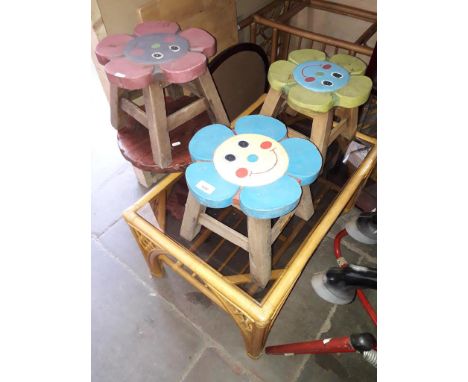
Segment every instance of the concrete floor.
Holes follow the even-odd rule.
[[[152,279],[136,244],[121,215],[122,211],[147,191],[136,182],[131,166],[121,156],[117,146],[115,132],[109,124],[98,125],[93,131],[92,191],[92,375],[93,382],[193,381],[301,381],[376,381],[376,370],[357,353],[338,355],[305,355],[289,357],[264,355],[258,360],[252,360],[246,355],[240,333],[230,317],[170,270],[164,279]],[[375,329],[358,302],[345,306],[334,306],[318,298],[310,286],[311,274],[336,265],[333,255],[333,237],[343,226],[347,215],[340,218],[311,259],[279,315],[267,341],[267,345],[344,335],[365,331],[376,333]],[[343,241],[343,253],[350,262],[372,266],[376,264],[376,247],[362,245],[348,238]],[[376,293],[367,293],[372,303],[376,306]]]

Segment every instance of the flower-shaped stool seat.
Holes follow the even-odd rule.
[[[357,126],[357,108],[367,101],[372,87],[372,82],[370,78],[364,75],[366,68],[366,64],[356,57],[344,54],[337,54],[327,59],[325,52],[312,49],[301,49],[289,53],[288,60],[279,60],[271,64],[268,74],[268,80],[270,84],[270,91],[260,114],[274,115],[282,95],[286,98],[288,106],[292,109],[313,119],[311,138],[325,157],[326,149],[330,143],[329,138],[333,120],[332,109],[336,107],[348,109],[347,118],[340,126],[345,136],[350,139],[354,136]]]
[[[133,35],[125,34],[110,35],[99,42],[95,51],[98,61],[104,65],[104,70],[111,85],[111,123],[117,129],[126,128],[124,116],[128,115],[148,129],[154,163],[161,169],[167,168],[172,160],[172,149],[169,132],[210,108],[217,122],[229,123],[215,86],[207,67],[207,59],[216,53],[216,41],[210,34],[200,28],[189,28],[181,31],[176,23],[167,21],[152,21],[139,24],[135,27]],[[190,105],[166,117],[164,89],[173,90],[174,84],[187,88],[189,82],[194,82],[200,97]],[[134,90],[142,89],[144,100],[144,110],[133,102]]]
[[[271,244],[276,238],[271,233],[270,219],[278,218],[283,219],[279,224],[284,226],[284,219],[290,219],[301,199],[302,189],[316,180],[322,165],[322,158],[316,146],[308,140],[299,138],[287,138],[287,127],[281,122],[271,117],[260,115],[252,115],[239,118],[233,131],[222,124],[214,124],[203,128],[195,134],[189,144],[189,151],[194,162],[187,169],[185,174],[189,190],[189,194],[181,228],[181,237],[191,241],[200,230],[200,225],[204,225],[248,251],[250,255],[250,272],[257,283],[264,287],[270,278],[271,270]],[[248,216],[248,238],[216,221],[203,212],[206,207],[223,208],[232,205],[236,206]]]

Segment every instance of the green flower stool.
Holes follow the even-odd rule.
[[[312,49],[303,49],[290,52],[287,61],[279,60],[271,64],[268,74],[270,89],[262,108],[260,114],[271,116],[276,116],[280,104],[285,99],[290,108],[313,119],[310,139],[317,147],[321,153],[324,163],[327,148],[339,134],[349,139],[353,138],[357,129],[358,113],[358,107],[367,101],[372,87],[372,82],[370,78],[363,75],[366,69],[366,64],[356,57],[344,54],[336,54],[327,60],[325,52]],[[334,112],[342,120],[333,127],[333,118]]]

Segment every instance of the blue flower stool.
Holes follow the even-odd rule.
[[[287,138],[287,128],[283,123],[269,116],[257,115],[249,115],[238,119],[234,131],[221,124],[213,124],[205,127],[195,134],[189,144],[189,152],[194,162],[186,169],[186,176],[189,192],[180,233],[184,239],[191,241],[204,226],[247,251],[249,254],[251,278],[261,287],[265,287],[271,277],[271,246],[293,215],[308,219],[313,213],[313,206],[308,186],[318,177],[322,164],[322,157],[316,146],[308,140],[299,138]],[[206,207],[215,208],[224,208],[232,205],[247,214],[247,237],[218,221],[205,213]],[[271,219],[279,218],[275,225],[271,228]],[[303,193],[301,186],[308,191]]]

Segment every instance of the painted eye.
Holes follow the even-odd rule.
[[[249,146],[249,143],[245,141],[239,141],[238,144],[240,147],[245,148]]]
[[[227,154],[225,157],[226,160],[231,162],[235,160],[237,158],[232,154]]]
[[[160,52],[154,52],[153,54],[152,52],[152,57],[159,60],[160,58],[161,60],[164,56],[165,55]]]
[[[322,84],[325,86],[332,86],[333,84],[331,81],[325,80],[321,82],[323,83]]]
[[[342,74],[337,72],[333,72],[332,75],[333,77],[338,78],[342,78],[343,76]]]
[[[180,51],[180,47],[177,45],[170,45],[169,48],[171,51],[176,52]]]

